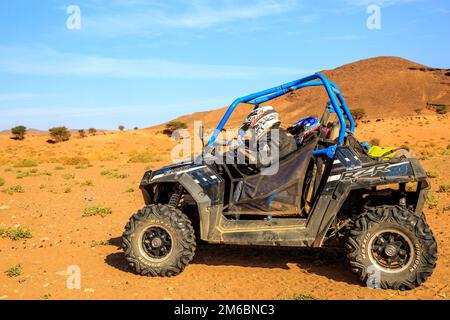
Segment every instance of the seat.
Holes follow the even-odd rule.
[[[229,214],[266,214],[270,213],[273,215],[296,215],[301,214],[301,207],[302,189],[306,173],[312,156],[312,152],[316,146],[318,139],[314,138],[279,161],[277,173],[272,175],[265,175],[263,170],[255,174],[244,177],[240,194],[236,197],[235,202],[230,204]]]

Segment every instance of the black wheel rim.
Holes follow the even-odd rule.
[[[382,268],[393,272],[403,270],[408,265],[411,260],[412,252],[412,247],[411,243],[404,234],[393,230],[378,233],[371,242],[371,254],[375,262]]]
[[[172,247],[172,241],[169,233],[164,229],[160,227],[149,227],[144,233],[142,239],[142,247],[145,252],[150,258],[159,260],[163,259],[168,256],[171,251]]]

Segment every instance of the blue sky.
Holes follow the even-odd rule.
[[[19,124],[42,129],[63,124],[71,128],[91,127],[113,129],[119,125],[145,127],[163,122],[183,114],[221,107],[231,102],[235,97],[292,80],[316,71],[331,68],[361,59],[383,55],[396,55],[433,67],[450,68],[450,5],[448,0],[345,0],[341,1],[309,0],[248,0],[244,1],[226,0],[163,0],[87,0],[0,1],[0,129],[7,129]],[[381,30],[369,30],[366,25],[369,14],[365,11],[371,3],[381,6]],[[71,30],[66,27],[68,5],[77,5],[81,11],[81,30]]]

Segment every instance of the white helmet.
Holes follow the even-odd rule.
[[[281,123],[278,112],[274,110],[272,106],[264,106],[262,107],[256,107],[247,117],[244,121],[239,130],[247,131],[251,127],[255,132],[256,139],[258,140],[274,126]]]

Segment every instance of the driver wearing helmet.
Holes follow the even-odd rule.
[[[239,129],[239,137],[243,139],[249,130],[252,136],[250,141],[246,140],[246,147],[252,142],[256,149],[257,153],[256,157],[246,154],[249,159],[255,163],[258,168],[267,166],[279,159],[271,159],[277,156],[277,153],[280,160],[297,149],[297,145],[293,137],[288,134],[286,130],[280,127],[281,122],[278,112],[270,106],[264,106],[262,107],[257,107],[248,115]],[[266,155],[270,158],[270,163],[266,163],[269,161],[262,161],[262,157]],[[278,148],[278,153],[273,152],[273,148]],[[279,132],[274,132],[275,129]]]

